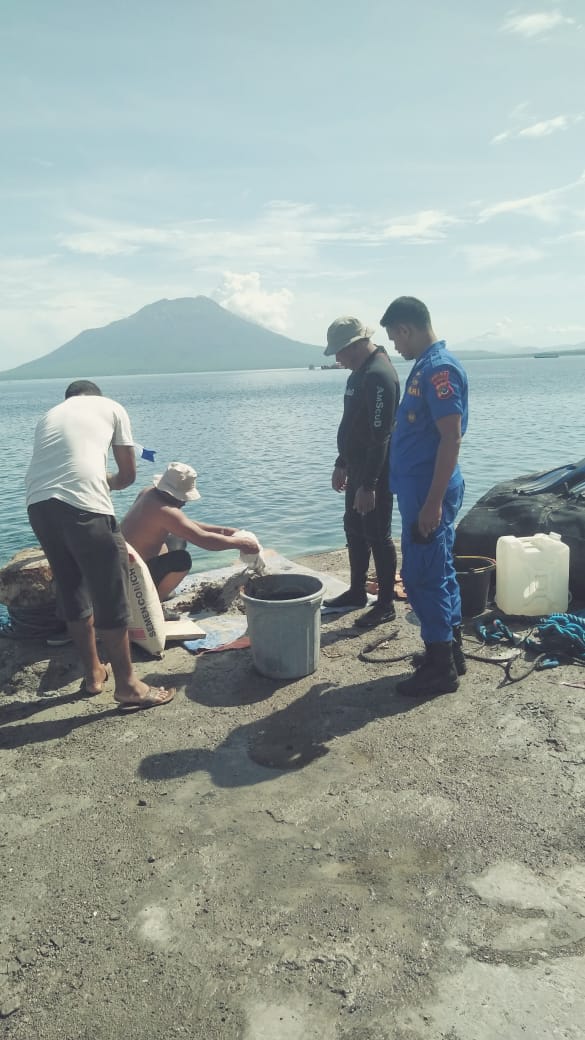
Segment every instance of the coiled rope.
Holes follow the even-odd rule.
[[[8,619],[0,624],[0,637],[9,639],[24,640],[45,639],[63,630],[64,624],[57,619],[55,611],[55,602],[37,607],[20,608],[12,606],[7,609]]]

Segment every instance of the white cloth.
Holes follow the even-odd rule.
[[[106,397],[90,395],[80,395],[68,399],[48,411],[39,421],[36,428],[32,458],[25,477],[26,506],[54,498],[80,509],[95,513],[115,515],[107,480],[108,453],[111,445],[132,447],[134,443],[128,415],[122,405]]]
[[[260,575],[265,574],[268,568],[261,545],[260,550],[256,553],[250,553],[240,552],[240,559],[248,571]],[[241,536],[246,536],[257,540],[255,535],[251,532],[239,529],[238,534]]]

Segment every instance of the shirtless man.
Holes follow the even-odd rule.
[[[200,499],[195,483],[197,472],[189,465],[179,462],[170,462],[164,474],[154,478],[154,486],[141,491],[121,523],[122,535],[146,562],[162,602],[166,599],[191,569],[191,556],[183,549],[167,549],[169,536],[184,543],[188,542],[204,549],[213,551],[233,549],[251,554],[259,552],[261,547],[256,539],[233,528],[190,521],[181,511],[186,502]]]

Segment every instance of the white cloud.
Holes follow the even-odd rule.
[[[96,327],[125,316],[133,309],[152,301],[154,294],[152,288],[143,291],[127,280],[113,275],[105,270],[88,270],[72,264],[64,265],[61,257],[53,255],[35,257],[0,258],[0,295],[3,301],[2,315],[0,320],[1,368],[6,368],[58,347],[85,328]]]
[[[491,334],[494,338],[505,339],[509,337],[510,331],[514,324],[513,319],[506,316],[501,320],[496,322],[491,332]]]
[[[563,131],[580,122],[584,118],[582,114],[562,114],[546,120],[539,121],[518,129],[510,129],[498,134],[493,138],[491,143],[496,144],[514,138],[528,138],[536,139],[548,136],[559,131]]]
[[[560,115],[547,120],[536,123],[521,130],[518,135],[520,137],[532,137],[536,138],[540,137],[547,136],[559,130],[565,130],[570,126],[583,120],[583,114],[573,116],[569,115]]]
[[[491,327],[479,333],[473,335],[473,340],[478,344],[482,343],[486,345],[495,345],[509,342],[515,325],[514,320],[506,316],[497,322]]]
[[[478,244],[462,247],[460,251],[464,254],[472,271],[480,271],[499,268],[506,268],[513,265],[532,263],[542,259],[545,254],[539,249],[529,246],[512,246],[505,244]]]
[[[460,222],[458,218],[453,217],[443,211],[435,210],[424,210],[410,216],[396,219],[387,224],[382,230],[382,234],[385,239],[401,239],[423,243],[446,238],[445,230],[449,227]]]
[[[534,218],[546,223],[552,223],[556,221],[567,207],[562,198],[566,193],[585,184],[585,173],[574,181],[560,187],[545,192],[510,200],[503,201],[481,209],[478,215],[478,223],[484,223],[496,216],[508,214],[520,214]]]
[[[558,8],[548,11],[535,12],[522,15],[510,14],[501,25],[501,31],[520,35],[527,38],[543,36],[560,27],[575,24],[575,20],[566,16]]]
[[[260,275],[256,272],[242,273],[226,271],[221,285],[212,293],[213,297],[226,308],[244,317],[257,322],[279,332],[287,330],[289,310],[294,299],[294,294],[285,287],[271,292],[262,287]]]
[[[552,222],[557,219],[560,208],[556,197],[557,193],[553,191],[533,195],[517,199],[504,201],[482,209],[479,215],[479,223],[483,223],[499,215],[515,213],[533,217],[544,222]]]
[[[155,228],[117,227],[104,225],[102,229],[92,230],[69,234],[58,234],[57,241],[68,250],[75,253],[100,256],[131,255],[145,246],[166,246],[179,244],[182,232]]]
[[[256,221],[242,222],[235,229],[227,228],[218,220],[189,221],[170,227],[143,227],[98,220],[78,214],[69,215],[72,221],[82,226],[84,230],[57,235],[58,243],[70,252],[103,257],[131,255],[155,248],[165,249],[184,259],[205,261],[222,260],[235,257],[253,265],[258,259],[270,257],[275,260],[280,256],[290,262],[308,254],[317,240],[319,223],[308,226],[302,207],[277,208],[272,204],[264,209]],[[326,225],[320,235],[334,237]]]
[[[340,244],[356,247],[380,245],[392,240],[428,243],[445,238],[447,229],[461,220],[441,210],[424,210],[410,216],[389,220],[375,213],[363,214],[350,210],[322,211],[311,205],[285,201],[268,202],[257,216],[228,227],[220,220],[192,221],[165,227],[143,227],[101,220],[75,213],[68,215],[69,221],[77,226],[74,230],[60,233],[57,237],[58,244],[69,252],[100,257],[123,257],[157,249],[166,251],[185,261],[196,261],[201,269],[215,272],[231,262],[236,262],[240,268],[253,268],[269,261],[274,268],[308,270],[322,250]]]
[[[581,334],[585,333],[585,325],[581,324],[567,324],[563,325],[558,325],[546,326],[546,331],[550,333],[564,335]]]

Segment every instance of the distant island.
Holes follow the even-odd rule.
[[[299,342],[230,312],[205,295],[169,300],[163,299],[146,306],[134,314],[99,328],[86,330],[45,356],[0,372],[0,381],[61,377],[65,378],[245,370],[260,369],[309,368],[317,370],[338,368],[337,363],[322,363],[324,347]],[[520,348],[507,343],[487,341],[484,336],[451,347],[460,358],[494,360],[513,357],[553,357],[572,354],[585,354],[585,343],[542,351],[529,347]],[[375,338],[382,343],[386,338],[381,330]]]
[[[315,346],[296,341],[236,315],[204,295],[193,298],[165,299],[146,306],[131,316],[111,323],[104,327],[84,331],[65,344],[44,356],[0,373],[0,380],[11,380],[62,377],[69,378],[115,375],[177,373],[306,367],[321,362],[325,345]]]

